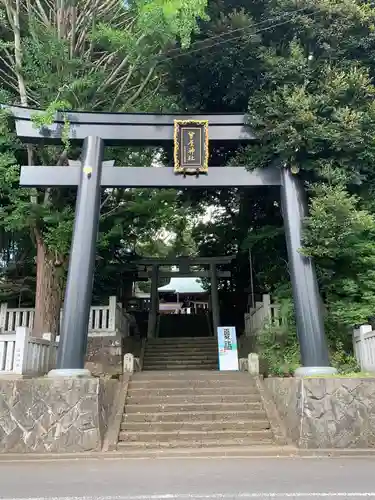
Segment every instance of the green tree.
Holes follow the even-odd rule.
[[[245,150],[220,152],[222,161],[246,165],[250,168],[263,168],[278,160],[294,167],[307,181],[312,212],[306,228],[306,252],[316,257],[321,288],[329,306],[329,320],[334,323],[333,331],[367,319],[373,300],[370,268],[373,252],[372,218],[374,213],[373,195],[374,191],[374,87],[375,7],[357,0],[304,2],[298,4],[285,0],[247,3],[243,1],[229,2],[214,0],[209,3],[210,22],[201,24],[201,33],[194,40],[191,53],[171,61],[170,88],[182,93],[185,108],[190,110],[247,112],[258,141]],[[265,288],[274,291],[288,279],[288,272],[283,234],[278,194],[253,193],[249,201],[232,191],[227,195],[209,195],[213,203],[224,211],[215,228],[209,225],[195,232],[200,248],[216,247],[217,251],[252,248],[256,270],[256,281],[258,292]],[[348,255],[350,247],[340,239],[330,238],[327,250],[335,257],[330,259],[322,253],[326,243],[326,233],[315,229],[329,222],[328,234],[339,232],[345,214],[350,215],[342,230],[355,245],[356,251]],[[244,251],[239,276],[247,269]],[[229,209],[235,217],[226,215]],[[247,217],[238,217],[242,211]],[[244,289],[238,280],[239,289]]]
[[[18,0],[1,0],[0,22],[2,37],[0,48],[0,79],[8,94],[7,103],[40,108],[46,111],[36,119],[37,125],[50,123],[58,110],[63,118],[65,109],[119,111],[173,109],[174,101],[163,93],[164,68],[160,63],[163,53],[177,45],[188,46],[191,32],[197,29],[197,18],[204,18],[205,0],[171,0],[135,1],[128,4],[112,0],[99,3],[82,1],[22,2]],[[60,147],[38,147],[29,145],[24,151],[7,132],[12,149],[3,151],[0,166],[1,189],[8,200],[1,211],[1,225],[9,232],[30,235],[36,249],[36,298],[35,333],[46,331],[57,332],[67,259],[69,252],[75,194],[70,190],[28,190],[16,188],[19,171],[17,164],[66,165],[68,157],[77,158],[80,150],[72,149],[67,141]],[[102,219],[106,234],[102,235],[102,247],[108,247],[110,238],[119,238],[121,225],[116,214],[123,212],[125,202],[134,210],[130,217],[133,223],[129,232],[142,228],[143,235],[150,234],[165,222],[165,205],[157,206],[158,195],[148,200],[142,193],[113,190],[103,194]],[[123,151],[116,153],[122,164],[146,165],[155,156],[153,151]],[[2,115],[3,131],[7,124],[7,117]],[[128,246],[135,235],[131,235],[124,245]],[[144,228],[145,218],[149,226]]]
[[[318,184],[314,187],[314,195],[311,201],[310,215],[306,222],[304,253],[315,258],[319,268],[321,285],[325,295],[325,302],[330,313],[330,319],[336,327],[351,326],[357,323],[361,324],[374,314],[375,292],[374,282],[375,246],[375,215],[361,208],[361,200],[356,196],[349,194],[344,186],[340,185]]]

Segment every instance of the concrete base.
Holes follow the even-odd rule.
[[[89,370],[85,369],[54,369],[49,372],[47,376],[49,377],[47,378],[60,378],[58,377],[67,378],[88,378],[92,376],[91,372]]]
[[[300,367],[295,370],[294,375],[296,377],[322,376],[326,375],[328,376],[337,374],[337,369],[327,366],[328,367],[319,366],[317,367]]]
[[[272,378],[264,379],[263,383],[276,406],[279,419],[282,423],[288,437],[294,445],[300,448],[313,450],[322,449],[375,449],[375,421],[373,417],[375,413],[375,378],[343,378],[328,375],[321,377]]]
[[[3,453],[24,453],[28,454],[41,453],[65,453],[100,452],[110,426],[110,418],[114,412],[114,403],[120,388],[120,382],[116,380],[108,380],[89,377],[82,378],[66,376],[66,370],[61,370],[57,377],[47,378],[33,378],[25,380],[0,380],[0,404],[1,408],[0,429],[0,460]]]
[[[165,460],[205,458],[248,458],[255,457],[259,459],[279,458],[284,456],[288,458],[294,457],[331,458],[375,458],[375,449],[371,448],[327,448],[305,449],[298,448],[294,446],[274,446],[261,445],[249,447],[247,446],[236,447],[196,448],[180,449],[182,448],[162,450],[149,449],[129,451],[112,451],[61,453],[8,453],[0,455],[0,463],[6,463],[37,462],[41,461],[46,462],[66,461],[70,460],[77,464],[82,460],[86,461],[90,460],[96,462],[110,460],[127,460],[130,458],[152,459],[159,458]]]

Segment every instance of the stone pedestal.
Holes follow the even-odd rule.
[[[123,341],[120,335],[114,336],[89,337],[88,341],[86,357],[85,368],[91,371],[92,374],[97,376],[104,375],[114,376],[122,374],[122,343]]]
[[[69,453],[95,451],[100,451],[107,431],[109,419],[120,382],[113,380],[104,380],[96,378],[60,378],[22,379],[0,379],[0,453],[10,452],[15,453]]]

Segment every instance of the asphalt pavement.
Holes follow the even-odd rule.
[[[0,499],[77,500],[254,500],[268,499],[287,500],[294,498],[303,500],[313,498],[358,500],[365,498],[375,498],[375,458],[252,458],[236,459],[232,458],[218,459],[139,459],[89,460],[9,462],[3,456],[0,466]]]

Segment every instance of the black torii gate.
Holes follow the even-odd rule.
[[[210,257],[189,257],[167,258],[142,258],[137,261],[137,266],[151,267],[151,271],[138,271],[138,277],[151,277],[151,295],[148,331],[148,336],[151,337],[155,334],[157,320],[158,298],[158,277],[188,277],[192,276],[210,278],[211,290],[211,305],[213,332],[215,333],[220,325],[220,311],[218,287],[218,278],[231,278],[231,271],[217,271],[217,265],[230,263],[234,260],[235,256]],[[169,271],[159,271],[159,266],[165,265],[172,266],[179,266],[179,272]],[[209,271],[191,271],[190,267],[197,265],[209,267]]]
[[[103,154],[105,145],[162,145],[175,140],[175,120],[209,122],[209,141],[218,144],[250,144],[255,138],[243,114],[188,115],[70,112],[56,115],[53,125],[36,128],[31,116],[41,111],[20,107],[11,107],[18,137],[26,143],[60,143],[65,121],[69,122],[69,138],[72,143],[83,143],[82,164],[67,167],[49,166],[22,166],[20,184],[24,186],[43,187],[57,187],[78,186],[74,229],[64,306],[57,368],[53,375],[80,376],[90,375],[83,369],[87,340],[87,328],[92,291],[96,242],[99,218],[101,187],[153,188],[164,187],[172,188],[280,186],[290,271],[296,317],[297,330],[303,367],[297,370],[297,375],[328,374],[336,372],[329,365],[328,350],[324,332],[322,309],[314,266],[311,259],[303,256],[299,251],[302,246],[302,222],[307,213],[307,204],[302,181],[287,165],[248,172],[243,166],[221,167],[212,166],[205,175],[187,176],[177,175],[171,167],[154,168],[102,166]]]

